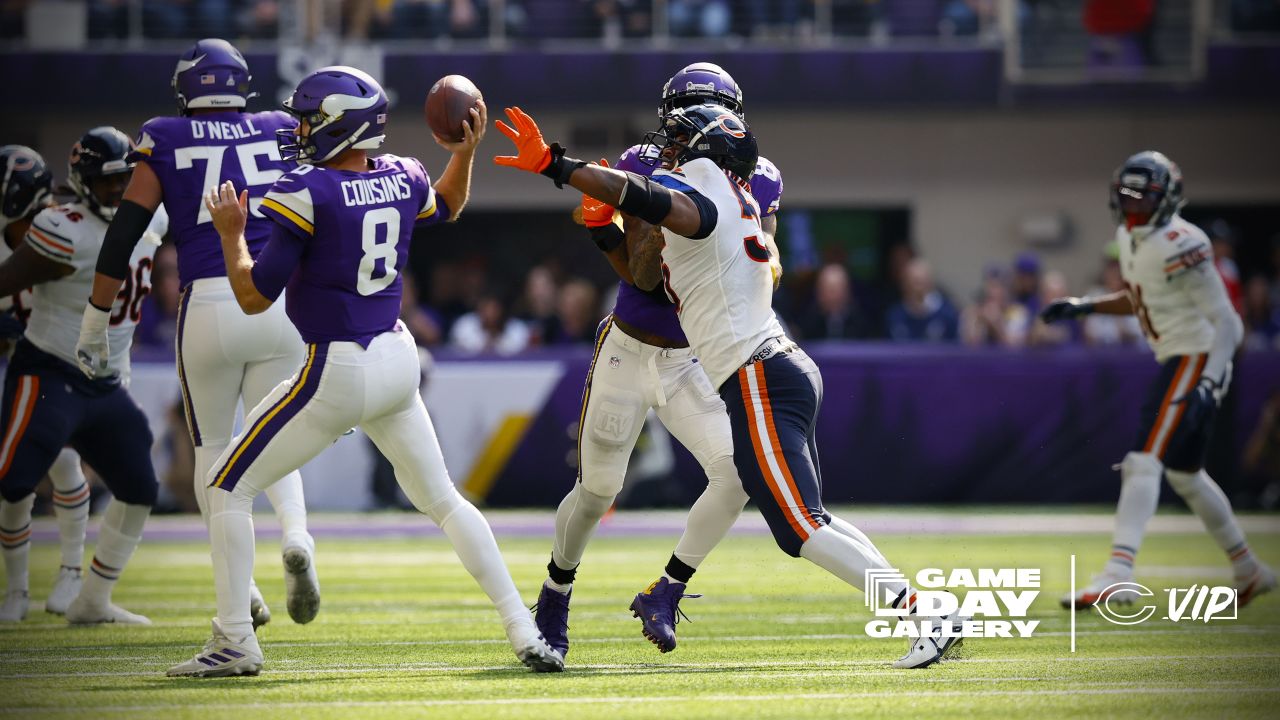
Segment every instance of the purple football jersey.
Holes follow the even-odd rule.
[[[674,340],[688,341],[679,323],[675,306],[667,297],[661,286],[647,292],[621,280],[614,310],[614,316],[633,326],[653,334]],[[774,164],[766,158],[760,157],[749,185],[752,193],[765,217],[776,213],[779,208],[783,186],[780,172]],[[614,168],[647,176],[656,168],[642,161],[642,152],[653,158],[659,153],[655,145],[634,145],[621,155]]]
[[[251,113],[230,110],[187,117],[159,117],[149,120],[141,129],[131,161],[145,161],[158,177],[163,191],[163,202],[170,218],[170,229],[177,249],[180,283],[185,287],[196,279],[226,276],[220,240],[203,201],[204,193],[230,179],[238,190],[249,188],[251,212],[245,235],[251,254],[256,256],[270,234],[271,224],[260,211],[259,205],[270,186],[295,165],[281,160],[275,134],[278,129],[296,127],[296,121],[281,110]]]
[[[371,159],[372,169],[362,173],[303,165],[283,176],[268,192],[261,206],[262,213],[288,231],[300,245],[295,268],[283,268],[287,280],[286,311],[306,342],[354,341],[366,346],[374,337],[395,328],[400,312],[402,285],[400,274],[406,264],[413,227],[440,222],[448,218],[448,209],[436,196],[428,175],[418,159],[384,155]],[[258,266],[273,262],[288,253],[276,253],[277,233],[259,257]],[[264,274],[279,275],[280,268],[262,268]],[[255,284],[259,277],[259,267],[255,266]]]

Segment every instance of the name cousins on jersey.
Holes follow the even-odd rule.
[[[916,598],[916,613],[907,619],[907,610],[881,606],[886,595],[881,586],[887,582],[906,583],[906,578],[898,569],[868,569],[865,574],[866,605],[874,611],[877,618],[866,623],[865,632],[873,638],[898,638],[937,635],[933,619],[941,616],[969,618],[958,624],[942,623],[942,637],[1031,638],[1041,620],[1025,620],[1031,605],[1039,595],[1041,570],[1034,568],[981,568],[976,571],[965,568],[954,569],[949,573],[937,568],[927,568],[919,571],[910,587]],[[951,589],[966,588],[963,598],[958,598]]]
[[[260,136],[264,132],[255,126],[251,118],[247,117],[239,121],[231,122],[191,119],[192,139],[234,140]]]
[[[403,172],[392,175],[347,180],[340,182],[343,199],[347,207],[380,204],[400,200],[407,200],[413,196],[408,176]]]

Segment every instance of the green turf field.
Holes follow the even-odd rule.
[[[152,617],[155,628],[71,628],[40,610],[57,562],[56,550],[46,541],[32,553],[32,616],[22,625],[0,627],[0,716],[111,718],[629,718],[970,717],[974,718],[1137,717],[1275,718],[1280,700],[1280,593],[1264,596],[1232,622],[1171,624],[1157,619],[1131,629],[1112,625],[1091,614],[1078,615],[1078,652],[1069,652],[1069,617],[1055,602],[1067,587],[1069,554],[1078,553],[1083,580],[1105,558],[1110,538],[1105,534],[964,535],[882,534],[876,540],[889,559],[905,568],[1003,566],[1042,567],[1045,587],[1031,614],[1044,622],[1030,640],[967,640],[961,658],[919,671],[898,671],[887,664],[904,650],[905,640],[871,640],[862,633],[868,614],[860,595],[804,562],[783,556],[765,535],[734,535],[706,564],[689,589],[707,597],[683,603],[694,622],[680,625],[680,648],[663,656],[639,634],[639,624],[626,609],[633,594],[657,576],[675,537],[598,537],[589,550],[575,589],[567,673],[535,676],[516,663],[488,603],[439,537],[380,539],[318,539],[324,608],[310,626],[293,626],[285,612],[276,542],[260,542],[257,578],[276,616],[260,633],[267,664],[261,677],[211,680],[167,679],[162,671],[194,653],[207,637],[213,602],[207,548],[199,542],[145,542],[115,593],[119,604]],[[1227,581],[1225,559],[1201,533],[1152,534],[1142,552],[1139,580],[1157,588]],[[544,574],[548,539],[499,536],[507,560],[530,603]],[[1252,545],[1273,564],[1280,564],[1280,534],[1252,531]]]

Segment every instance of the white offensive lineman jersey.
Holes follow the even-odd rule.
[[[96,265],[108,225],[78,201],[42,210],[35,218],[25,240],[35,251],[56,262],[73,267],[73,272],[60,279],[36,285],[32,290],[32,308],[25,336],[36,347],[61,359],[73,366],[77,364],[75,351],[85,306],[91,294]],[[129,377],[129,355],[135,326],[140,318],[142,301],[150,290],[150,276],[154,254],[168,225],[168,217],[161,206],[157,211],[141,241],[135,247],[123,288],[112,306],[108,331],[110,350],[107,369],[111,376]]]
[[[717,223],[712,233],[704,239],[687,239],[664,228],[663,279],[667,293],[676,305],[680,323],[714,387],[718,389],[767,339],[786,335],[772,308],[773,284],[768,249],[764,244],[760,224],[760,210],[747,184],[736,180],[709,159],[699,157],[671,171],[658,169],[652,177],[668,187],[676,186],[673,179],[711,200],[717,208]]]
[[[1214,266],[1210,241],[1199,228],[1174,213],[1168,223],[1138,239],[1122,225],[1117,228],[1116,238],[1119,249],[1120,268],[1136,315],[1147,339],[1159,362],[1175,356],[1190,355],[1209,352],[1214,341],[1214,327],[1205,311],[1205,300],[1228,302],[1225,290]],[[1221,294],[1221,298],[1201,296]]]

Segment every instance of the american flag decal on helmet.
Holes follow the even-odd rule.
[[[216,79],[215,75],[211,74],[204,74],[200,76],[200,81],[201,85],[211,85],[215,83]]]

